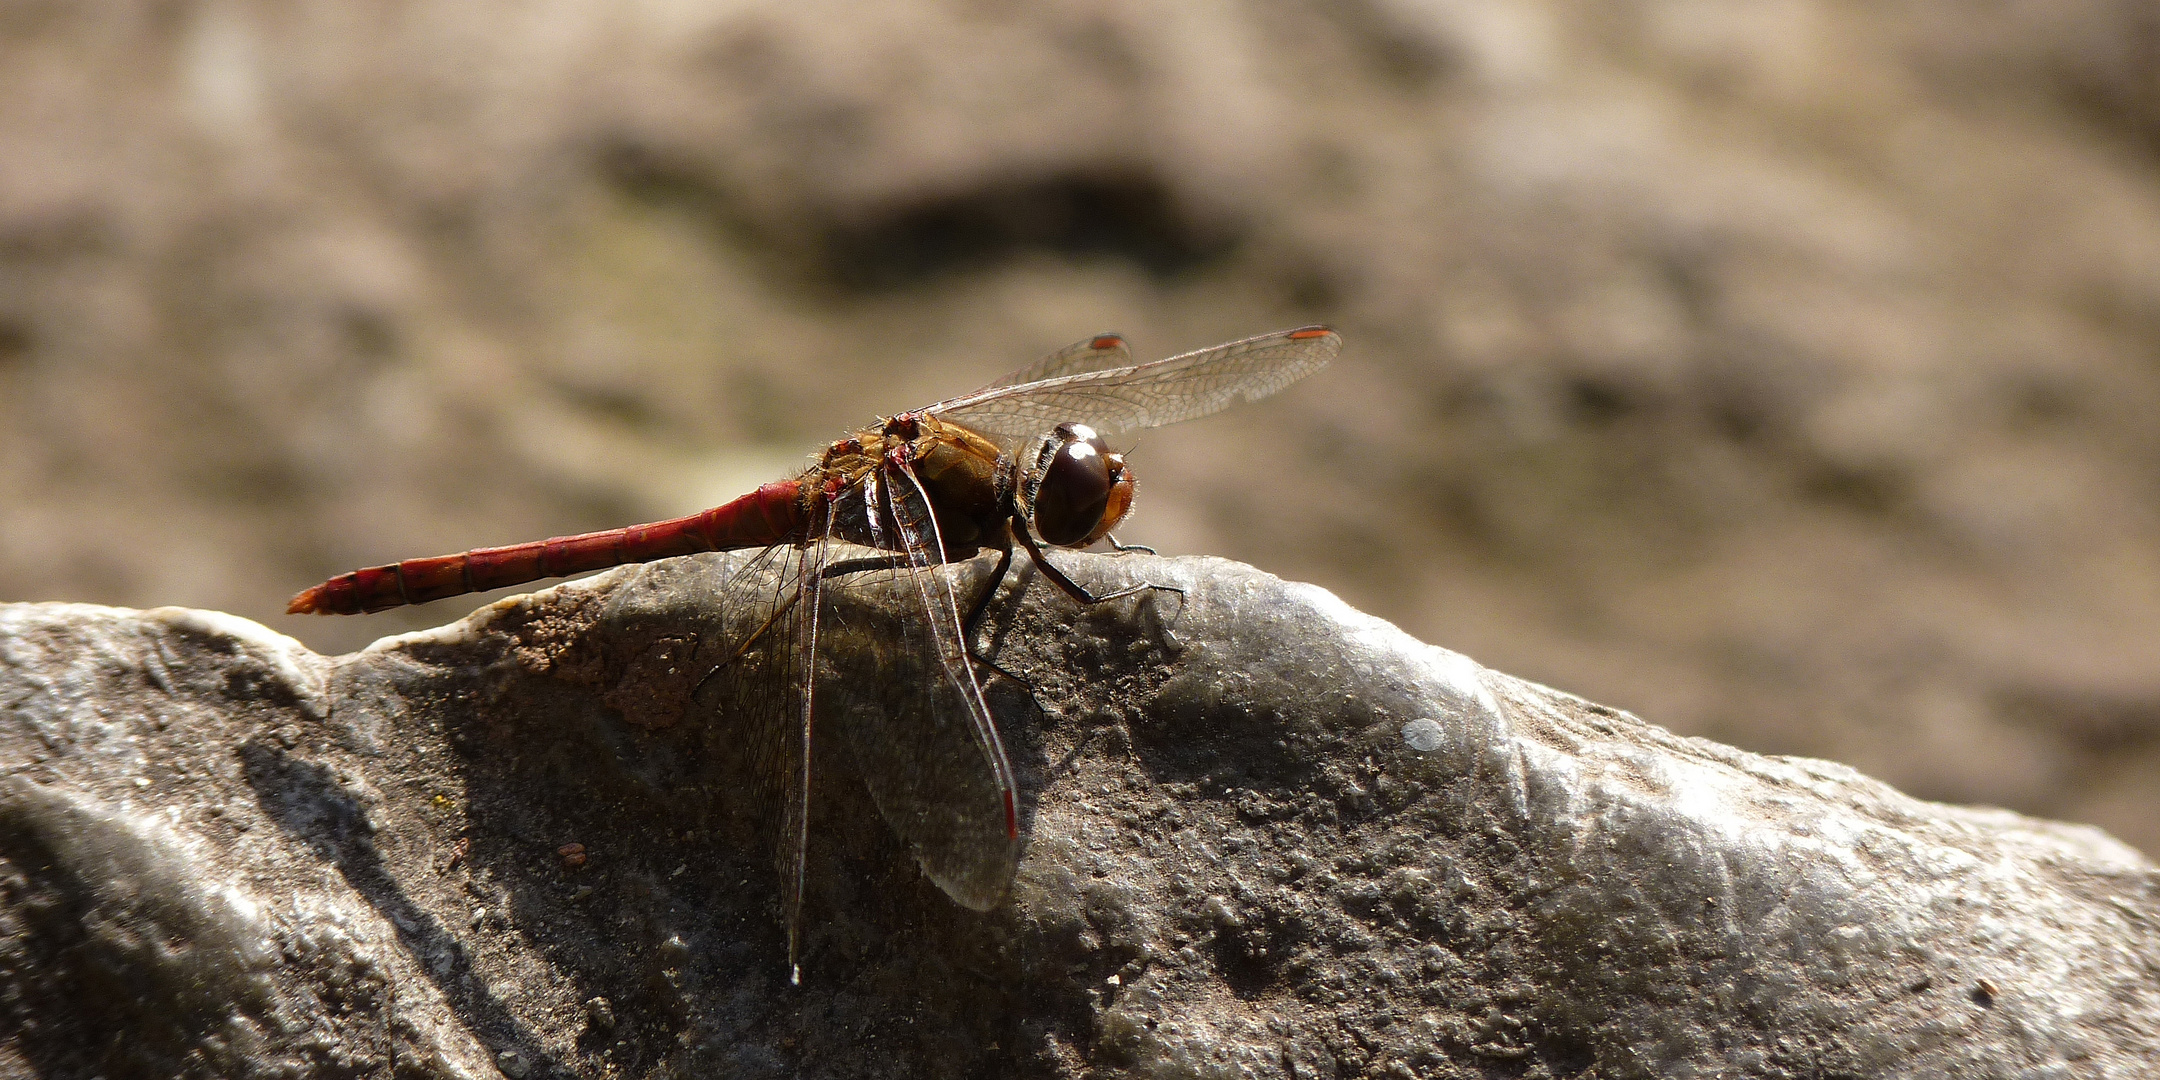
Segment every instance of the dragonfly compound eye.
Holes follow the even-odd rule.
[[[1095,430],[1079,424],[1060,424],[1038,463],[1039,480],[1032,500],[1032,519],[1037,532],[1045,542],[1057,546],[1072,546],[1086,543],[1095,535],[1111,499],[1113,480],[1107,448]]]

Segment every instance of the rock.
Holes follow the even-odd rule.
[[[496,604],[458,622],[333,659],[229,615],[47,604],[0,608],[0,1062],[45,1076],[354,1075],[1199,1076],[2144,1075],[2160,1053],[2160,871],[2098,830],[1913,800],[1836,764],[1748,755],[1489,670],[1351,609],[1326,592],[1219,560],[1060,556],[1090,586],[1173,585],[1082,611],[1026,571],[990,604],[979,638],[1000,670],[987,685],[1021,784],[1024,850],[1004,901],[981,913],[948,899],[922,868],[940,857],[882,821],[877,775],[901,757],[923,694],[889,621],[905,594],[867,577],[831,591],[799,987],[790,987],[773,855],[778,816],[751,693],[767,660],[754,648],[724,665],[769,606],[770,584],[718,554],[634,567]],[[988,580],[985,558],[951,568],[964,597]],[[591,855],[574,869],[558,853],[572,842]]]

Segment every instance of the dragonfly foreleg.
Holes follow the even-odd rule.
[[[1099,596],[1090,592],[1052,564],[1026,528],[1022,527],[1013,530],[1027,550],[1034,565],[1063,592],[1077,603],[1092,606],[1148,591],[1166,591],[1178,593],[1182,597],[1186,592],[1181,587],[1142,582],[1126,588]]]
[[[1151,547],[1143,545],[1130,545],[1122,544],[1114,535],[1105,533],[1105,538],[1113,550],[1120,553],[1141,552],[1151,555],[1159,554],[1156,550]]]

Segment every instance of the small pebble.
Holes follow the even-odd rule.
[[[595,997],[586,1002],[586,1016],[588,1028],[595,1032],[605,1033],[612,1030],[616,1024],[616,1018],[610,1001],[605,997]]]
[[[1444,740],[1444,730],[1438,722],[1429,718],[1418,718],[1407,723],[1402,730],[1405,742],[1414,750],[1421,752],[1429,752],[1438,749]]]

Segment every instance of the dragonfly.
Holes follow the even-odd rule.
[[[1321,369],[1339,353],[1343,339],[1327,326],[1310,324],[1136,365],[1122,336],[1098,333],[966,394],[893,415],[828,444],[804,471],[702,512],[663,521],[363,568],[331,578],[294,596],[288,613],[357,614],[619,566],[715,551],[755,549],[778,556],[771,614],[753,635],[774,658],[753,685],[749,710],[777,720],[785,794],[779,847],[791,981],[799,982],[819,641],[835,585],[863,563],[840,554],[866,547],[899,585],[905,624],[898,636],[928,676],[917,727],[894,726],[862,773],[883,816],[912,846],[927,875],[962,906],[986,911],[1004,899],[1017,865],[1020,843],[1015,777],[970,644],[977,623],[1012,565],[1016,543],[1040,574],[1074,602],[1088,607],[1157,587],[1145,584],[1097,595],[1047,557],[1048,548],[1079,550],[1105,541],[1124,551],[1111,534],[1132,512],[1137,486],[1133,468],[1106,437],[1206,416],[1240,402],[1264,398]],[[1000,553],[986,589],[964,607],[950,575],[931,571],[990,550]]]

